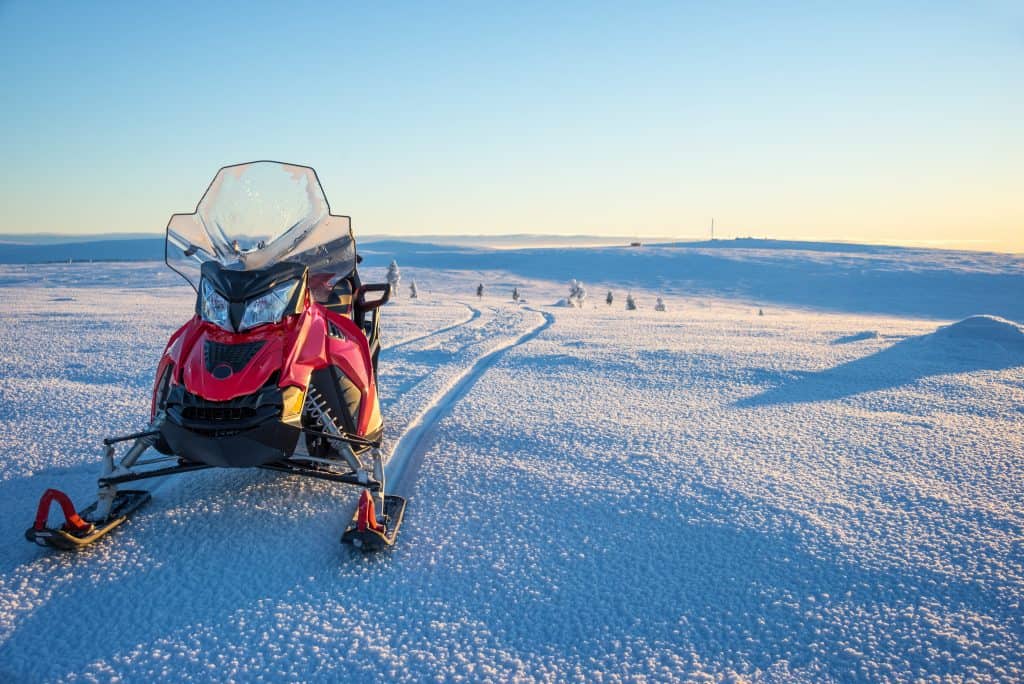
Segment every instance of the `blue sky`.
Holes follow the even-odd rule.
[[[0,232],[158,232],[172,212],[191,210],[219,166],[265,157],[316,166],[335,211],[352,215],[357,233],[535,233],[700,236],[714,215],[719,234],[937,244],[1024,251],[1024,6],[1011,2],[781,3],[770,8],[761,3],[393,3],[383,7],[281,3],[138,4],[0,2],[0,58],[3,100],[0,150],[6,162],[0,189]]]

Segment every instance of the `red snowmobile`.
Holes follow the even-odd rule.
[[[349,217],[332,215],[315,171],[308,167],[263,161],[221,168],[192,214],[174,214],[166,229],[165,258],[167,265],[186,279],[197,292],[195,316],[171,336],[157,367],[149,426],[139,433],[106,439],[97,500],[77,514],[67,495],[51,489],[42,496],[34,525],[25,534],[30,541],[64,550],[81,548],[110,532],[151,499],[148,490],[120,488],[129,483],[214,467],[255,467],[353,485],[362,489],[354,517],[341,540],[370,551],[394,544],[407,502],[400,497],[386,494],[381,444],[383,425],[376,389],[376,372],[380,343],[379,307],[390,298],[390,285],[361,283],[357,270],[358,258]],[[47,520],[52,502],[61,504],[66,521],[51,527]],[[120,444],[129,445],[122,455],[115,454]]]

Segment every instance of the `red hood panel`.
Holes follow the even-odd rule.
[[[286,331],[283,325],[267,326],[262,330],[241,335],[230,334],[206,323],[198,329],[182,366],[182,377],[187,391],[213,401],[224,401],[254,393],[263,386],[274,372],[280,370],[284,359]],[[208,341],[218,345],[241,345],[263,343],[259,349],[243,367],[222,377],[217,377],[206,366],[205,351]],[[220,368],[214,368],[222,376],[232,369],[227,364],[220,364]]]
[[[211,401],[225,401],[252,394],[264,386],[275,372],[281,371],[276,383],[279,387],[295,386],[305,389],[314,370],[333,364],[354,382],[358,389],[373,400],[375,389],[372,376],[372,362],[363,332],[350,320],[327,311],[318,305],[311,305],[303,314],[288,317],[279,324],[267,325],[240,334],[228,332],[195,316],[175,334],[168,346],[162,362],[176,366],[174,381],[183,383],[187,391]],[[261,345],[243,366],[245,354],[238,355],[231,349],[208,369],[205,353],[208,343],[233,347],[257,343]],[[338,333],[328,336],[328,317]]]

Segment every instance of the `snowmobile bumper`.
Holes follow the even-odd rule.
[[[162,435],[174,454],[190,461],[218,467],[255,467],[289,458],[295,449],[301,430],[285,423],[278,418],[272,418],[258,425],[244,429],[231,429],[230,424],[220,425],[179,425],[170,420],[166,421],[161,430]]]
[[[166,418],[160,429],[161,435],[174,454],[189,461],[219,467],[255,467],[289,458],[294,451],[301,431],[300,425],[283,421],[282,413],[282,392],[276,385],[266,386],[254,394],[223,402],[210,401],[188,392],[180,385],[174,385],[168,390]]]
[[[123,523],[131,514],[150,500],[151,496],[149,492],[140,490],[126,490],[118,492],[115,498],[109,515],[102,519],[94,519],[93,515],[99,503],[93,503],[77,514],[68,496],[58,490],[50,489],[45,492],[40,501],[34,526],[25,531],[26,539],[37,544],[67,551],[80,549],[98,540]],[[55,502],[59,504],[65,516],[65,523],[59,527],[48,527],[48,516],[51,504]]]
[[[373,499],[368,490],[363,490],[352,522],[342,535],[341,543],[349,544],[364,551],[377,551],[394,545],[406,508],[406,499],[395,495],[384,495],[383,500],[383,510],[379,516],[375,514]]]

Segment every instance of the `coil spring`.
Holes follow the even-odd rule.
[[[322,431],[334,435],[340,435],[341,431],[339,430],[331,413],[331,410],[326,401],[320,393],[314,386],[310,385],[307,391],[304,408],[307,414],[316,421]]]

